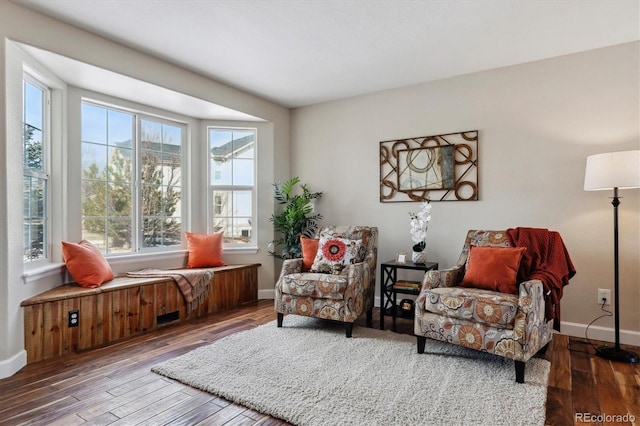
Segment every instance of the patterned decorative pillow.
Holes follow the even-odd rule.
[[[365,252],[361,239],[355,240],[346,239],[332,236],[321,236],[318,246],[318,249],[311,270],[312,272],[333,273],[340,273],[345,266],[363,261]]]

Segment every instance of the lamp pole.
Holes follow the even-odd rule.
[[[620,348],[620,341],[619,337],[620,333],[619,318],[619,252],[618,221],[618,207],[620,204],[618,193],[618,187],[613,187],[614,195],[611,203],[614,210],[614,299],[614,308],[615,346],[611,347],[603,346],[596,348],[596,352],[600,357],[611,360],[632,363],[638,363],[638,355],[633,352],[624,350]]]

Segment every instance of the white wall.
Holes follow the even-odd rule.
[[[259,232],[258,237],[259,249],[257,254],[225,254],[225,260],[230,263],[245,262],[260,262],[259,283],[261,289],[273,288],[276,264],[265,248],[273,238],[273,227],[268,220],[274,208],[271,183],[289,177],[289,110],[285,108],[123,46],[34,12],[5,0],[0,0],[0,128],[0,378],[11,375],[25,364],[22,300],[61,283],[60,274],[47,277],[43,282],[22,283],[22,221],[21,144],[14,142],[21,140],[21,109],[7,99],[21,98],[22,63],[12,51],[15,47],[13,41],[33,46],[150,83],[262,118],[267,122],[257,124],[261,137],[260,141],[258,167]],[[200,212],[206,208],[206,182],[193,182],[194,186],[202,185],[201,198],[195,193],[191,198],[191,209],[199,210],[190,218],[193,232],[206,232],[206,217]],[[192,164],[194,172],[206,170],[206,156],[199,155],[206,150],[206,138],[200,150],[195,149],[194,158],[202,159],[202,164]],[[77,136],[77,129],[70,128],[69,137]],[[199,129],[193,128],[194,133],[201,133]]]
[[[595,153],[640,148],[639,74],[639,46],[638,42],[499,69],[292,110],[292,142],[291,171],[316,191],[325,191],[316,208],[324,215],[323,224],[366,224],[380,227],[379,261],[391,260],[397,251],[411,252],[408,212],[418,208],[415,203],[379,203],[379,141],[479,129],[479,202],[442,202],[434,204],[427,248],[431,260],[440,262],[440,268],[452,266],[457,260],[467,229],[503,229],[519,226],[542,227],[560,231],[578,272],[566,288],[562,304],[563,332],[575,334],[600,313],[596,300],[598,287],[613,288],[612,209],[608,193],[582,191],[586,156]],[[624,338],[640,345],[640,190],[626,190],[620,210],[621,294],[621,328],[629,331]],[[609,318],[598,321],[597,326],[613,327],[613,320]],[[613,340],[613,332],[607,330],[597,337]]]

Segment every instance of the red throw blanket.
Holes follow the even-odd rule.
[[[510,244],[515,247],[526,247],[527,249],[522,258],[518,275],[519,282],[536,279],[543,283],[545,296],[546,320],[554,320],[554,329],[560,331],[560,300],[563,294],[563,287],[569,283],[569,279],[575,275],[576,271],[565,246],[559,233],[545,229],[520,227],[507,230],[507,236]]]
[[[187,313],[191,313],[195,309],[209,296],[211,279],[213,276],[213,271],[209,269],[180,269],[172,270],[150,269],[143,269],[143,270],[132,272],[127,272],[127,276],[134,277],[168,277],[173,279],[177,284],[186,301]]]

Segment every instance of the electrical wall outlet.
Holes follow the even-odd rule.
[[[602,305],[604,300],[606,299],[605,305],[610,305],[611,303],[611,290],[609,289],[604,289],[600,288],[602,289],[598,289],[598,299],[597,304]]]
[[[68,312],[68,327],[75,327],[79,326],[79,310],[73,310]]]

